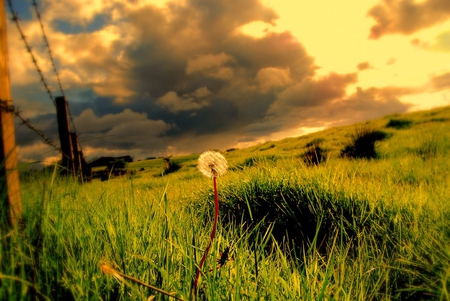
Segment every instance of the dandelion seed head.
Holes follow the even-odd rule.
[[[218,152],[212,151],[206,151],[199,156],[198,163],[198,168],[205,176],[213,178],[216,177],[216,178],[224,174],[227,170],[228,166],[227,161],[223,155]]]

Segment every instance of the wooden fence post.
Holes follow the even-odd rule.
[[[62,165],[65,169],[63,174],[67,174],[72,173],[75,177],[75,169],[73,148],[72,141],[70,134],[69,122],[68,117],[68,105],[66,100],[64,96],[60,96],[55,98],[56,105],[58,126],[60,142],[60,146],[62,153]]]
[[[81,162],[82,158],[81,158],[79,142],[77,134],[75,132],[71,132],[70,135],[71,140],[73,149],[74,161],[74,165],[75,169],[74,172],[82,181],[83,177],[83,171],[81,166]]]
[[[6,15],[4,0],[0,0],[0,99],[1,103],[0,116],[0,182],[1,192],[0,197],[2,201],[0,212],[2,213],[1,222],[14,227],[18,225],[22,214],[22,208],[19,184],[19,176],[17,166],[17,155],[14,132],[14,117],[11,108],[12,104],[10,88],[10,83],[8,61],[8,49],[7,38]]]

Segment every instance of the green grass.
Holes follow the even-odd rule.
[[[223,152],[229,162],[229,172],[218,180],[220,207],[219,227],[204,269],[197,300],[450,300],[450,294],[450,129],[450,106],[430,111],[388,116],[363,124],[373,129],[385,131],[389,138],[376,143],[377,159],[340,159],[340,152],[361,124],[329,129],[306,136],[268,142],[254,147]],[[0,229],[0,300],[145,300],[154,295],[156,300],[170,300],[166,296],[133,282],[102,273],[101,265],[106,265],[120,272],[189,300],[191,284],[204,249],[208,242],[213,216],[214,200],[211,180],[203,176],[196,170],[196,155],[170,158],[182,167],[175,172],[161,176],[163,165],[162,158],[131,163],[127,167],[138,171],[134,176],[119,177],[103,182],[96,180],[83,185],[71,180],[57,177],[57,172],[27,174],[22,177],[21,186],[24,221],[23,227],[14,231]],[[319,139],[327,152],[327,161],[317,166],[306,166],[302,157],[311,142]],[[225,247],[230,247],[230,259],[218,270],[216,261]],[[390,120],[408,120],[408,126],[388,127]]]

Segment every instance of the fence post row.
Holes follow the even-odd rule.
[[[16,227],[21,219],[22,209],[21,198],[19,186],[19,176],[17,166],[17,152],[15,143],[14,124],[14,116],[12,111],[7,108],[12,106],[8,60],[8,47],[7,38],[6,13],[4,0],[0,0],[0,99],[1,103],[0,110],[0,186],[1,192],[0,196],[2,208],[0,210],[2,227],[5,223],[9,226]]]
[[[80,179],[83,182],[85,178],[89,178],[91,173],[89,168],[83,156],[77,134],[74,132],[70,132],[68,104],[66,99],[63,95],[55,98],[56,105],[58,126],[60,142],[60,146],[62,153],[62,158],[63,174],[71,174],[75,179],[78,175]]]
[[[75,170],[74,158],[73,147],[70,131],[68,116],[68,105],[66,100],[64,96],[60,96],[55,98],[56,106],[58,127],[60,143],[60,147],[62,152],[62,161],[63,173],[66,174],[73,173]]]

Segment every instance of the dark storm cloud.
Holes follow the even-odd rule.
[[[109,147],[121,149],[142,148],[150,148],[157,143],[161,143],[158,138],[172,126],[161,120],[149,120],[145,113],[138,113],[127,109],[118,114],[108,114],[98,118],[92,111],[88,109],[83,112],[80,116],[75,119],[77,125],[77,130],[83,133],[84,139],[92,138],[89,144],[92,147],[103,147],[106,145]],[[102,136],[98,135],[99,132],[104,134]]]
[[[235,52],[227,51],[237,47],[238,38],[235,34],[235,30],[240,26],[256,20],[271,22],[277,17],[274,11],[263,7],[258,1],[189,1],[185,6],[173,3],[168,7],[169,13],[153,6],[148,6],[136,11],[130,12],[128,16],[130,29],[134,40],[124,51],[124,56],[130,61],[133,66],[129,73],[130,78],[128,82],[130,90],[148,93],[153,97],[158,98],[171,91],[181,94],[190,93],[205,86],[205,81],[215,80],[212,87],[207,89],[213,92],[221,88],[235,74],[231,73],[242,61],[233,61]],[[189,63],[205,56],[222,56],[229,59],[223,60],[218,57],[215,65],[209,67],[217,70],[206,70],[208,66],[191,70],[187,69]],[[245,47],[250,47],[257,42],[253,39],[239,44]],[[249,56],[244,54],[243,60],[250,60]],[[277,54],[271,53],[272,58]]]
[[[98,70],[112,74],[111,78],[121,79],[120,91],[133,91],[132,95],[125,95],[113,103],[115,107],[128,107],[133,112],[145,112],[149,123],[158,121],[165,122],[158,132],[137,131],[142,135],[164,136],[165,143],[172,144],[191,135],[196,137],[235,131],[264,117],[277,94],[295,81],[314,74],[315,66],[303,47],[290,33],[271,33],[262,38],[258,39],[238,33],[237,28],[253,21],[273,22],[277,14],[255,1],[192,1],[185,5],[170,4],[166,11],[153,6],[149,6],[127,13],[128,42],[121,46],[120,62],[112,66],[112,52],[105,52],[101,59],[86,58],[79,63],[91,74],[98,74]],[[102,118],[113,110],[110,101],[101,105],[96,103],[95,114],[87,110],[79,116],[94,121],[99,126],[108,124]],[[110,92],[120,88],[114,85],[116,79],[110,82],[107,77],[104,83],[105,89],[92,81],[92,89],[98,93],[107,93],[107,85],[111,86]],[[108,117],[118,124],[125,122],[122,118],[131,118],[130,114],[116,112]],[[137,148],[152,148],[141,138],[133,145]],[[103,52],[101,44],[99,49],[95,46],[90,46],[97,52]],[[116,131],[117,140],[126,132]],[[123,70],[121,62],[132,67]],[[78,129],[82,134],[87,128],[83,126]],[[120,48],[117,40],[112,47]],[[93,123],[88,127],[95,130]],[[104,105],[104,112],[98,107]]]
[[[325,125],[334,126],[377,118],[393,112],[400,113],[406,112],[406,110],[412,106],[399,101],[400,96],[416,93],[416,89],[404,87],[395,87],[377,88],[373,87],[365,89],[357,87],[355,92],[348,96],[343,94],[336,98],[331,99],[322,105],[311,105],[295,110],[285,111],[286,117],[283,126],[287,128],[297,125],[308,127],[320,127]]]
[[[135,10],[133,6],[121,5],[120,23],[105,36],[105,32],[87,30],[70,34],[65,41],[65,56],[74,58],[68,62],[71,72],[65,73],[69,88],[67,92],[76,127],[83,145],[89,148],[134,149],[138,152],[152,152],[158,144],[162,148],[174,145],[181,151],[189,150],[195,138],[199,147],[213,147],[215,143],[227,144],[240,139],[239,134],[229,134],[233,132],[241,132],[246,127],[262,119],[281,91],[308,76],[313,76],[316,67],[304,48],[290,33],[268,33],[264,38],[255,38],[238,33],[239,27],[254,21],[273,23],[277,16],[273,10],[265,7],[255,0],[245,1],[193,1],[182,4],[171,3],[165,8],[148,5]],[[122,38],[108,42],[111,33],[117,34]],[[212,139],[216,133],[227,139]],[[104,8],[107,12],[113,8]]]
[[[400,33],[405,35],[413,33],[421,29],[430,27],[438,23],[448,20],[450,17],[450,1],[446,0],[426,0],[422,2],[416,2],[413,0],[382,0],[382,3],[376,5],[369,10],[368,15],[373,18],[374,18],[377,24],[371,28],[370,38],[376,39],[386,34]]]
[[[45,136],[52,140],[55,144],[59,145],[59,141],[55,140],[58,135],[56,120],[56,114],[47,114],[33,117],[28,119],[29,123],[38,129],[40,129]],[[16,139],[17,143],[23,146],[26,145],[31,145],[36,143],[42,141],[42,139],[36,132],[32,131],[24,124],[17,118],[15,119]]]
[[[283,116],[288,112],[292,112],[292,110],[308,107],[323,106],[336,99],[343,98],[346,94],[346,89],[348,85],[353,84],[357,82],[357,74],[353,73],[341,75],[336,73],[332,73],[317,80],[310,77],[308,77],[296,84],[289,87],[279,94],[277,99],[271,106],[268,112],[268,115]]]
[[[190,94],[201,88],[206,88],[212,92],[212,96],[222,96],[230,87],[243,84],[250,86],[259,69],[267,67],[290,68],[292,75],[298,79],[313,72],[312,59],[290,33],[271,34],[264,38],[258,39],[234,33],[239,26],[257,20],[271,21],[275,16],[271,10],[264,9],[255,1],[215,1],[207,10],[207,2],[193,0],[188,7],[172,6],[172,14],[170,18],[155,7],[148,7],[132,14],[130,18],[133,29],[138,32],[136,44],[126,48],[124,53],[133,66],[128,75],[130,90],[146,93],[155,98],[159,98],[172,91],[179,95]]]

